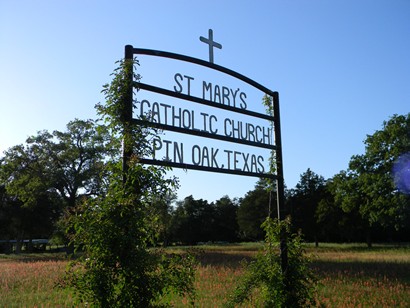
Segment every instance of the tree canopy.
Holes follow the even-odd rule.
[[[17,145],[6,151],[4,156],[1,160],[0,176],[8,192],[16,196],[28,206],[35,203],[37,196],[47,191],[53,191],[59,194],[68,206],[74,206],[77,199],[81,196],[94,196],[103,192],[104,169],[103,167],[105,158],[109,151],[106,143],[107,137],[106,131],[97,128],[93,120],[76,120],[67,123],[67,131],[63,132],[57,131],[51,133],[45,130],[40,132],[36,135],[28,138],[25,145]]]
[[[393,174],[395,162],[399,161],[402,156],[410,154],[410,113],[405,116],[395,115],[383,123],[383,129],[377,131],[372,135],[368,135],[364,142],[365,144],[365,153],[361,155],[356,155],[351,158],[347,171],[343,171],[334,177],[335,184],[334,189],[335,199],[340,205],[345,212],[357,211],[366,225],[368,232],[374,227],[379,226],[385,228],[392,226],[397,229],[403,226],[409,218],[409,196],[404,194],[400,186],[395,186],[398,182],[398,175]],[[406,173],[406,169],[400,174],[401,177]]]
[[[318,233],[320,232],[315,213],[316,213],[319,203],[325,196],[326,181],[322,176],[318,175],[309,168],[300,176],[300,180],[296,185],[295,189],[290,190],[287,207],[289,205],[292,218],[292,223],[294,228],[303,230],[304,235],[307,240],[318,242]]]
[[[266,180],[262,179],[257,182],[254,190],[247,192],[244,198],[241,200],[237,215],[238,223],[241,233],[241,238],[249,240],[259,240],[263,239],[264,233],[261,227],[261,225],[265,220],[273,212],[273,208],[276,207],[276,194],[273,193],[269,186],[270,185]]]
[[[67,130],[62,132],[56,130],[51,133],[45,130],[41,131],[27,139],[25,144],[17,145],[6,151],[0,161],[0,177],[4,190],[5,197],[2,207],[2,213],[8,213],[10,230],[17,229],[12,226],[18,224],[20,232],[9,232],[9,235],[18,240],[17,251],[20,251],[20,243],[23,238],[44,237],[48,239],[56,228],[55,224],[57,219],[61,218],[63,211],[72,209],[82,197],[95,196],[104,193],[106,176],[104,166],[106,157],[110,152],[107,142],[107,132],[102,128],[98,128],[93,120],[80,120],[76,119],[67,123]]]

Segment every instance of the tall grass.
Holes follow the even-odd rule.
[[[385,246],[381,246],[370,249],[354,246],[347,248],[339,247],[322,248],[317,254],[317,258],[313,265],[321,280],[318,296],[318,301],[329,307],[410,307],[410,249]]]
[[[0,258],[0,307],[73,307],[73,298],[69,292],[61,288],[56,287],[58,282],[64,274],[67,263],[65,260],[53,259],[46,260],[38,259],[31,257],[23,256],[19,258]]]
[[[371,249],[358,245],[323,245],[317,249],[307,245],[307,253],[311,254],[314,260],[312,265],[320,280],[316,298],[318,303],[325,307],[410,307],[410,247],[376,246]],[[8,257],[0,255],[0,307],[73,307],[74,302],[71,294],[63,289],[56,287],[60,279],[64,274],[67,260],[49,255]],[[238,279],[243,274],[242,260],[248,260],[253,256],[260,245],[247,244],[240,245],[202,246],[199,255],[200,264],[198,268],[196,284],[197,292],[196,303],[198,307],[221,307],[235,286]],[[164,303],[170,303],[177,307],[184,307],[188,305],[188,299],[176,297],[164,298]],[[257,293],[250,305],[258,307]]]

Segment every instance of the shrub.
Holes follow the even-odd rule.
[[[247,301],[256,294],[259,296],[258,301],[265,307],[309,307],[314,301],[314,294],[316,286],[316,279],[312,271],[309,267],[310,260],[304,254],[301,242],[301,234],[292,234],[290,231],[290,220],[279,221],[276,219],[267,218],[262,226],[265,232],[265,243],[263,249],[257,254],[256,258],[247,265],[246,271],[240,282],[226,304],[227,307],[234,307],[238,304],[243,303]],[[284,236],[287,240],[287,246],[288,262],[287,266],[283,271],[279,245]]]

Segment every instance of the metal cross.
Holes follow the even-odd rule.
[[[213,40],[213,30],[211,29],[209,29],[208,34],[208,39],[201,36],[200,37],[200,41],[201,41],[209,45],[209,62],[214,63],[214,59],[213,50],[214,47],[221,49],[222,49],[222,45],[214,41]]]

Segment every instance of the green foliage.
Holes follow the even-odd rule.
[[[155,212],[157,219],[152,222],[156,225],[153,227],[157,230],[158,236],[158,241],[161,242],[164,247],[168,246],[171,238],[172,213],[173,210],[172,203],[177,197],[175,192],[171,191],[164,196],[165,197],[154,199],[151,205],[151,211]]]
[[[191,254],[179,255],[167,255],[151,248],[155,243],[159,233],[157,229],[158,212],[154,210],[153,204],[165,199],[176,185],[175,179],[164,179],[166,168],[150,166],[146,167],[138,163],[140,157],[150,153],[152,149],[150,137],[156,136],[155,131],[139,126],[131,125],[130,120],[124,114],[125,98],[133,85],[130,77],[135,61],[120,61],[120,67],[115,71],[112,83],[104,86],[104,93],[107,101],[106,105],[97,105],[98,112],[106,124],[100,128],[110,131],[110,145],[119,144],[118,138],[123,138],[125,152],[131,153],[127,162],[126,169],[121,168],[120,157],[114,155],[105,165],[109,171],[107,179],[108,187],[105,193],[93,198],[87,198],[81,206],[76,209],[70,219],[71,225],[75,231],[71,240],[85,252],[80,259],[72,263],[67,274],[67,285],[73,288],[80,301],[96,307],[148,307],[161,306],[161,299],[170,292],[187,295],[193,300],[194,296],[193,282],[195,275],[194,268],[195,262]]]
[[[91,120],[80,120],[76,119],[67,123],[67,130],[63,132],[57,131],[50,133],[46,131],[41,131],[36,135],[28,138],[25,145],[16,145],[5,152],[5,156],[0,160],[0,179],[6,186],[8,192],[16,196],[27,206],[35,204],[38,196],[50,191],[58,193],[68,206],[73,206],[80,195],[87,196],[95,195],[101,192],[102,186],[104,157],[109,152],[106,143],[107,131],[97,130],[95,122]]]
[[[280,221],[267,218],[262,226],[265,231],[265,244],[263,250],[257,255],[255,260],[251,261],[248,266],[246,272],[226,306],[231,307],[246,302],[251,298],[255,291],[258,291],[258,299],[263,305],[263,307],[308,307],[313,303],[316,280],[309,266],[310,261],[304,254],[300,234],[291,233],[290,228],[290,219],[279,222]],[[288,265],[285,271],[282,270],[280,252],[279,247],[281,239],[285,235],[287,238],[288,260]]]
[[[21,244],[21,239],[47,238],[53,233],[53,222],[55,222],[60,212],[58,198],[51,192],[38,195],[31,205],[32,206],[26,206],[19,200],[15,196],[8,194],[4,185],[0,185],[0,240],[11,239],[18,239],[17,252],[20,252]],[[28,250],[32,247],[29,245]]]
[[[31,137],[27,141],[27,145],[18,145],[11,148],[4,152],[5,156],[0,160],[0,175],[1,181],[5,184],[6,190],[10,195],[14,195],[28,207],[33,206],[36,202],[37,196],[45,192],[51,185],[50,179],[46,170],[51,167],[48,163],[48,155],[43,150],[45,149],[39,143],[43,144],[53,137],[47,132],[39,132],[37,137],[38,143],[33,143]]]
[[[332,191],[334,195],[336,203],[347,213],[355,212],[360,216],[364,225],[367,229],[368,235],[368,244],[371,245],[370,236],[370,231],[376,227],[381,227],[385,228],[392,227],[398,229],[402,227],[410,215],[409,209],[410,199],[395,186],[394,177],[392,173],[394,162],[402,155],[410,152],[410,113],[405,116],[401,116],[395,115],[383,124],[383,129],[375,132],[373,135],[368,135],[365,141],[366,149],[365,154],[353,156],[350,161],[348,170],[335,175],[333,179]]]
[[[273,99],[272,97],[266,94],[262,97],[262,102],[265,107],[266,114],[270,116],[274,116]],[[269,157],[269,173],[274,174],[276,170],[276,151],[271,151],[271,155]],[[268,189],[271,189],[273,182],[271,179],[266,179],[267,183],[272,184],[268,186]],[[274,125],[272,121],[271,123],[272,129]]]
[[[215,209],[214,230],[216,241],[236,242],[238,239],[239,227],[237,221],[238,201],[237,199],[231,200],[228,196],[224,196],[215,202]]]
[[[67,131],[55,131],[51,133],[47,131],[41,131],[27,139],[25,145],[17,145],[5,151],[4,157],[0,159],[0,181],[5,190],[5,195],[10,196],[8,202],[0,204],[0,217],[7,214],[7,233],[3,234],[17,239],[42,237],[49,238],[53,232],[56,221],[61,218],[63,210],[68,211],[75,206],[78,200],[86,196],[94,196],[104,191],[104,156],[109,153],[106,143],[107,131],[97,129],[94,121],[74,119],[67,124]],[[59,225],[64,227],[64,220],[60,220]]]
[[[100,125],[109,131],[110,138],[110,142],[113,147],[121,148],[121,145],[125,148],[125,152],[130,153],[136,158],[152,155],[152,140],[158,136],[158,130],[139,125],[132,125],[132,112],[126,104],[126,99],[130,92],[133,93],[137,90],[134,84],[134,80],[138,80],[142,77],[134,72],[139,63],[136,59],[130,61],[126,60],[117,61],[118,66],[112,74],[113,78],[111,82],[103,86],[102,92],[105,96],[105,104],[98,103],[95,107],[100,118],[106,126]],[[132,107],[135,107],[135,101],[132,101]]]
[[[271,188],[272,184],[266,179],[260,179],[253,190],[248,192],[241,201],[237,214],[237,218],[241,237],[248,240],[262,240],[264,235],[261,225],[267,216],[268,218],[270,212],[275,212],[270,209],[270,206],[276,204],[276,194],[272,193]]]
[[[107,196],[87,201],[80,210],[81,214],[74,219],[76,232],[75,242],[83,246],[84,254],[80,261],[72,263],[69,278],[80,300],[101,307],[129,307],[154,306],[158,300],[169,292],[175,291],[193,296],[194,262],[191,255],[176,256],[168,256],[148,249],[155,241],[156,232],[152,227],[152,220],[156,220],[149,208],[150,204],[146,201],[149,196],[136,195],[132,185],[124,187],[120,178],[112,183]],[[142,177],[150,178],[150,183],[156,183],[161,180],[161,174],[149,171],[136,164],[129,172],[129,178]],[[153,184],[153,192],[157,190]]]
[[[358,216],[355,212],[345,213],[335,201],[332,192],[332,188],[334,184],[332,180],[328,180],[325,187],[323,197],[319,202],[315,212],[315,217],[318,227],[318,235],[322,242],[330,242],[334,241],[341,242],[356,242],[361,240],[359,235],[363,234],[362,226],[363,224]]]
[[[213,240],[212,235],[212,229],[214,216],[214,207],[204,199],[196,200],[192,196],[188,196],[182,201],[177,203],[177,207],[174,212],[172,223],[173,224],[172,233],[176,241],[179,242],[190,245],[194,245],[198,242]]]
[[[309,241],[316,241],[318,244],[320,230],[315,217],[315,212],[317,211],[319,203],[325,196],[325,181],[323,177],[318,175],[309,168],[300,176],[300,180],[296,185],[295,189],[290,190],[290,195],[288,199],[287,205],[290,209],[291,213],[293,226],[296,230],[301,229],[305,237]]]
[[[173,213],[171,224],[172,226],[171,232],[174,240],[183,244],[194,245],[199,242],[218,241],[222,241],[233,242],[237,240],[238,227],[236,220],[237,205],[226,196],[216,201],[216,203],[209,203],[204,199],[196,200],[191,196],[187,196],[183,201],[177,202],[177,206]]]

